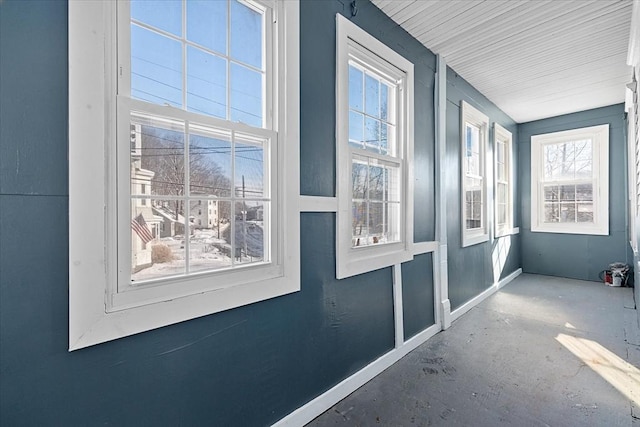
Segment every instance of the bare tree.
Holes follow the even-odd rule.
[[[151,193],[155,196],[181,196],[185,195],[186,174],[189,173],[190,188],[192,193],[201,193],[206,195],[229,196],[230,179],[224,175],[222,168],[207,155],[207,148],[195,144],[190,147],[188,169],[185,162],[185,146],[183,133],[149,126],[142,126],[142,144],[141,167],[155,173],[151,183]],[[177,217],[185,214],[183,201],[176,200],[172,209]]]

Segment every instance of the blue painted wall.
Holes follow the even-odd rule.
[[[448,257],[449,295],[452,310],[456,309],[490,287],[498,279],[503,278],[520,268],[520,235],[514,235],[463,248],[461,234],[461,185],[460,181],[461,143],[460,127],[461,119],[461,102],[466,101],[488,116],[490,128],[489,137],[490,145],[493,140],[493,124],[497,122],[513,134],[513,164],[517,166],[518,147],[516,142],[517,136],[517,127],[515,122],[452,70],[448,67],[447,74],[446,146],[444,163],[447,176],[446,185]],[[495,251],[499,251],[499,244],[508,246],[506,258],[501,260],[498,278],[494,277],[493,257]],[[514,209],[514,228],[519,226],[519,204],[516,199]]]
[[[271,424],[389,351],[394,345],[392,274],[390,268],[339,281],[335,279],[335,216],[330,213],[305,213],[301,215],[301,292],[67,353],[68,315],[67,4],[63,1],[4,1],[0,5],[0,425],[204,425],[247,426]],[[333,196],[335,183],[335,12],[349,16],[349,1],[301,1],[301,171],[302,194]],[[371,4],[361,0],[355,22],[416,64],[415,241],[434,240],[433,110],[434,56]],[[410,336],[433,324],[432,255],[424,255],[403,266],[406,333]]]
[[[520,165],[521,176],[520,189],[522,208],[522,265],[525,272],[588,280],[599,281],[598,274],[613,262],[632,263],[632,254],[630,250],[626,219],[627,196],[625,184],[627,173],[624,104],[611,106],[527,123],[519,125]],[[609,218],[609,236],[597,236],[531,232],[531,135],[547,133],[597,125],[610,124],[609,175]]]

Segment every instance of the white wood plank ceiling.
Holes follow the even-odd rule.
[[[626,63],[631,21],[632,0],[372,0],[374,4],[434,53],[442,55],[449,66],[516,121],[520,123],[625,102],[625,84],[631,80],[631,69]]]

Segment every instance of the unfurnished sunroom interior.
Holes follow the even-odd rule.
[[[548,302],[550,320],[556,291],[580,312],[585,295],[624,295],[636,329],[639,291],[626,288],[639,279],[640,155],[638,97],[640,74],[640,0],[398,0],[34,1],[0,0],[0,425],[305,425],[372,379],[382,378],[403,362],[425,358],[456,329],[475,334],[478,311],[504,301],[512,311],[534,300]],[[631,395],[640,393],[632,356],[617,355],[629,372]],[[425,406],[417,423],[446,419]],[[630,267],[622,276],[605,272],[617,261]],[[553,284],[551,294],[535,295],[536,283]],[[523,359],[532,366],[541,363],[533,352]],[[501,333],[485,337],[495,347]],[[578,333],[566,329],[565,343]],[[350,416],[338,414],[345,426]]]

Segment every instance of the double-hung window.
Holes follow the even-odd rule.
[[[513,207],[512,162],[512,134],[499,124],[494,123],[494,172],[495,176],[494,187],[494,196],[495,236],[498,237],[510,234],[513,228]]]
[[[272,0],[228,0],[212,1],[170,0],[162,1],[70,2],[70,249],[71,267],[70,348],[77,348],[299,290],[298,258],[299,222],[297,206],[298,188],[299,82],[299,9],[297,1]]]
[[[462,199],[462,246],[464,247],[487,241],[489,239],[487,195],[488,183],[487,185],[486,160],[488,133],[488,117],[475,108],[463,101],[461,107],[461,175],[462,189],[461,193]]]
[[[547,232],[604,235],[608,234],[608,192],[609,124],[591,127],[531,136],[531,230],[535,232]]]
[[[413,198],[412,175],[413,137],[413,64],[342,16],[337,14],[337,193],[338,202],[337,225],[337,277],[342,278],[395,264],[410,259],[413,236]]]

